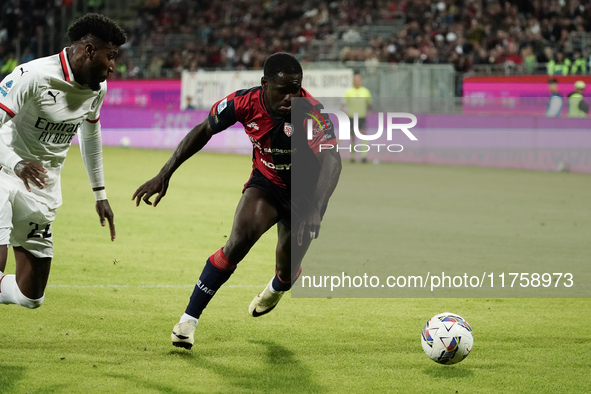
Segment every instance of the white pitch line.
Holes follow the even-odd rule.
[[[138,285],[136,286],[111,284],[107,285],[75,285],[61,284],[63,285],[55,284],[51,284],[46,287],[49,288],[149,288],[194,288],[196,285]],[[256,288],[263,287],[266,285],[226,285],[225,288]]]

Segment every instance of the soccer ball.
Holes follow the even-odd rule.
[[[570,166],[568,162],[566,161],[560,161],[557,166],[557,171],[560,172],[569,172],[570,170]]]
[[[437,363],[448,365],[459,363],[468,356],[472,349],[473,343],[472,329],[466,320],[458,315],[448,312],[444,312],[433,317],[426,323],[422,332],[421,339],[422,346],[427,356]]]
[[[131,144],[131,141],[129,137],[125,136],[120,139],[120,146],[123,148],[129,148]]]

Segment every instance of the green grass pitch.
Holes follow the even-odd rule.
[[[285,297],[271,314],[254,320],[247,312],[248,305],[273,274],[275,229],[263,237],[205,311],[196,332],[196,344],[191,352],[171,347],[170,331],[182,313],[207,256],[224,244],[232,222],[235,207],[250,169],[250,157],[200,153],[183,165],[173,177],[168,194],[157,208],[146,206],[136,208],[130,199],[137,186],[156,174],[171,152],[108,148],[104,152],[109,200],[116,216],[117,240],[111,244],[107,228],[100,227],[88,181],[76,146],[71,149],[62,177],[64,203],[54,224],[55,254],[44,306],[33,311],[14,306],[0,306],[0,393],[424,393],[591,393],[591,303],[589,299],[310,299]],[[493,178],[496,191],[505,195],[524,193],[535,197],[535,212],[544,212],[544,228],[537,228],[540,237],[569,242],[571,257],[591,256],[581,231],[589,235],[591,183],[589,175],[544,173],[506,170],[382,164],[380,171],[395,170],[401,200],[437,192],[430,209],[422,214],[412,211],[412,230],[434,238],[436,229],[452,217],[451,207],[461,211],[456,194],[446,189],[444,177],[460,177],[467,186],[463,192],[470,204],[494,205],[496,196],[483,192]],[[441,366],[426,358],[420,345],[420,334],[425,321],[444,310],[464,316],[473,327],[475,341],[472,355],[456,366]],[[446,261],[478,247],[447,236],[444,248],[421,248],[421,258]],[[516,223],[532,221],[533,207],[516,197],[510,220]],[[482,232],[482,222],[456,218],[466,234]],[[528,259],[537,251],[511,246],[510,253],[516,259]],[[360,165],[343,164],[346,177],[363,177]],[[557,220],[563,211],[579,225]],[[13,258],[9,258],[7,273],[15,272]],[[417,187],[416,178],[431,180]],[[326,220],[339,220],[330,210]],[[554,258],[561,259],[564,251],[556,251]],[[565,200],[568,210],[556,205]]]

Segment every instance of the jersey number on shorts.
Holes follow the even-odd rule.
[[[28,232],[27,238],[48,238],[52,236],[53,235],[49,232],[50,230],[50,225],[52,224],[47,224],[45,228],[41,234],[35,234],[38,232],[39,228],[39,224],[30,221],[29,225],[33,227],[33,228],[29,234]]]

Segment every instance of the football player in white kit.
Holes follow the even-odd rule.
[[[125,33],[115,22],[99,14],[88,14],[76,20],[67,32],[72,45],[55,55],[39,59],[20,65],[0,82],[0,304],[18,304],[27,308],[37,308],[43,303],[53,252],[53,232],[51,226],[61,202],[60,172],[72,140],[78,131],[82,156],[96,200],[96,210],[103,226],[109,223],[111,240],[116,239],[112,211],[107,200],[103,173],[101,132],[99,120],[101,107],[106,91],[106,79],[114,70],[114,59],[120,46],[126,42]],[[9,245],[13,247],[16,262],[15,275],[4,275]]]

